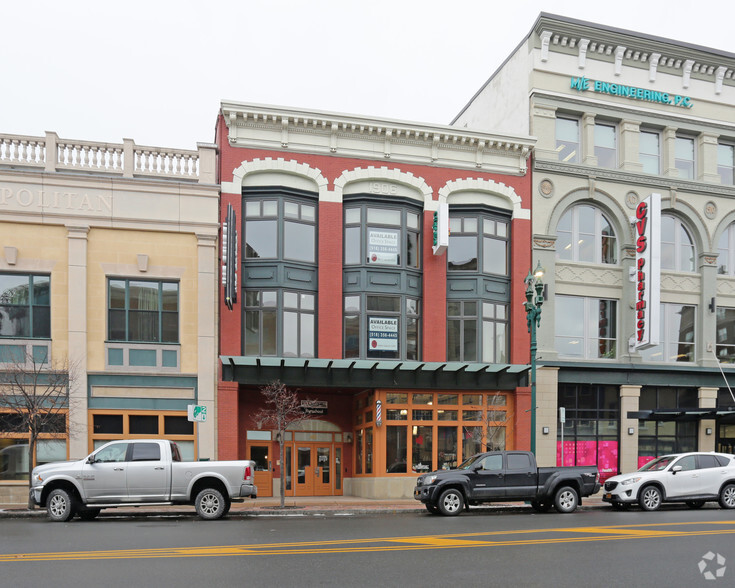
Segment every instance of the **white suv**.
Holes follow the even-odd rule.
[[[735,455],[699,452],[667,455],[659,457],[648,463],[634,473],[615,476],[607,480],[604,485],[603,501],[608,502],[615,508],[622,508],[637,503],[642,509],[650,511],[658,509],[663,502],[684,502],[691,508],[698,508],[708,501],[718,501],[722,508],[730,509],[735,508]]]

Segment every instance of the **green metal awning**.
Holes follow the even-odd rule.
[[[450,389],[465,390],[479,389],[510,390],[528,385],[529,365],[452,362],[419,362],[413,361],[295,358],[236,356],[221,356],[223,380],[258,386],[265,385],[275,380],[279,380],[289,386],[305,387],[360,388]]]

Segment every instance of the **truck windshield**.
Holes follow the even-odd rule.
[[[467,459],[459,465],[456,469],[463,470],[471,469],[469,468],[480,459],[482,458],[482,454],[477,454]]]

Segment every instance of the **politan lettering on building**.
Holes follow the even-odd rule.
[[[14,209],[23,208],[53,209],[103,213],[112,214],[112,194],[105,194],[56,190],[45,190],[38,188],[14,188],[0,185],[0,206]]]
[[[660,295],[660,194],[653,193],[647,198],[639,203],[636,209],[634,223],[636,243],[636,264],[634,273],[636,286],[635,319],[635,349],[644,349],[659,344]]]
[[[678,95],[636,87],[590,79],[585,77],[571,77],[571,88],[580,91],[591,91],[598,93],[623,97],[634,100],[644,101],[686,108],[693,108],[693,103],[690,97]]]

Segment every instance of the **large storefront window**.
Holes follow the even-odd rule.
[[[50,338],[50,276],[7,273],[0,273],[0,337],[17,338]]]
[[[560,356],[584,359],[612,359],[616,358],[617,308],[617,302],[613,300],[558,295],[556,299],[555,310],[555,318],[556,332],[555,337],[556,349]]]
[[[179,282],[133,280],[127,279],[109,279],[108,313],[108,339],[112,341],[178,343],[179,339]]]
[[[661,304],[660,325],[660,344],[641,351],[642,358],[647,361],[658,362],[693,362],[695,357],[696,307],[688,305],[668,304]]]
[[[383,401],[383,426],[385,437],[384,461],[375,472],[396,473],[417,473],[455,467],[466,458],[482,451],[506,449],[506,445],[512,437],[507,431],[513,419],[512,395],[498,392],[470,393],[442,392],[386,392]],[[372,403],[366,400],[364,405],[358,404],[360,411],[358,422],[365,422]]]
[[[638,456],[638,463],[639,467],[658,456],[674,453],[693,451],[697,451],[697,421],[670,421],[639,421]],[[647,387],[641,388],[639,405],[641,410],[672,409],[690,409],[698,407],[698,388],[654,387]]]
[[[602,480],[618,474],[618,450],[619,442],[618,433],[620,410],[618,390],[616,386],[599,386],[580,384],[560,384],[558,391],[558,405],[566,409],[566,418],[563,427],[563,443],[561,427],[557,439],[557,465],[572,466],[597,465]]]
[[[186,412],[170,411],[130,411],[94,410],[89,413],[90,426],[89,445],[90,452],[111,440],[145,438],[163,438],[177,442],[183,461],[192,461],[196,459],[195,450],[195,430],[194,423],[189,421]]]
[[[34,466],[55,461],[63,461],[67,459],[67,415],[66,411],[51,415],[37,440],[33,462],[29,462],[28,446],[30,439],[30,433],[22,430],[22,420],[19,415],[13,412],[2,411],[0,415],[0,481],[11,480],[27,481],[30,471]]]

